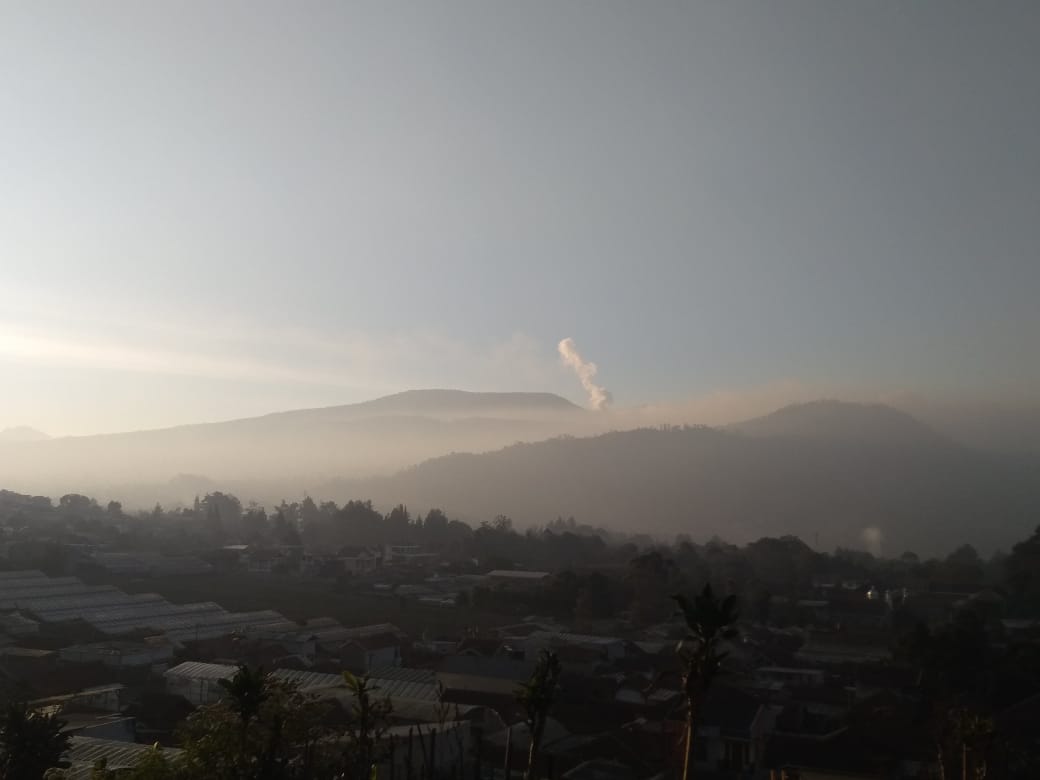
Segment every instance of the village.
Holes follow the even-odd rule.
[[[514,607],[540,603],[574,573],[510,568],[485,569],[413,543],[345,547],[334,554],[307,553],[303,545],[232,543],[193,555],[117,550],[81,536],[64,548],[62,575],[12,567],[36,547],[7,543],[9,570],[0,571],[0,676],[8,697],[21,696],[32,710],[57,716],[69,738],[63,777],[89,778],[96,766],[130,770],[156,745],[176,757],[180,726],[195,709],[221,701],[229,681],[243,668],[258,670],[348,718],[355,697],[349,677],[362,678],[387,709],[381,776],[502,778],[525,773],[530,733],[518,695],[548,651],[560,664],[558,688],[540,740],[540,775],[571,780],[633,780],[670,775],[681,765],[688,704],[680,644],[691,631],[664,588],[653,623],[634,615],[637,604],[608,615],[519,614]],[[1040,620],[1008,617],[1004,594],[967,581],[885,589],[865,579],[815,579],[796,595],[775,595],[740,614],[717,679],[698,704],[694,758],[699,777],[810,780],[814,778],[925,778],[935,763],[935,747],[922,711],[922,671],[900,651],[900,626],[911,622],[938,632],[968,614],[993,641],[1038,647]],[[997,712],[1003,734],[1026,728],[1037,717],[1040,697],[1031,694]],[[236,591],[257,602],[278,591],[290,609],[243,609],[220,602]],[[210,589],[213,598],[189,602],[184,596]],[[336,605],[338,614],[322,614],[323,606]]]

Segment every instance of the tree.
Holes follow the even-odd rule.
[[[711,684],[720,671],[722,662],[728,653],[720,649],[722,642],[736,637],[738,632],[735,626],[738,615],[736,608],[736,596],[730,595],[721,600],[715,596],[709,582],[692,601],[680,594],[672,597],[678,604],[686,623],[688,636],[680,642],[677,651],[683,665],[682,683],[687,702],[687,716],[683,774],[683,780],[690,780],[693,776],[693,756],[699,709]]]
[[[543,649],[530,679],[520,689],[517,694],[517,700],[525,712],[525,722],[528,727],[530,737],[527,769],[525,773],[525,780],[533,780],[542,739],[549,712],[554,703],[562,667],[557,654]]]
[[[378,699],[373,695],[376,690],[367,676],[358,677],[346,671],[342,673],[348,689],[354,697],[350,720],[347,726],[346,732],[351,748],[345,758],[346,779],[351,780],[368,780],[374,767],[384,756],[379,748],[388,727],[392,706],[388,698]]]
[[[1040,606],[1040,525],[1029,538],[1016,544],[1005,560],[1005,568],[1015,611],[1026,616]]]
[[[513,520],[507,516],[499,514],[495,517],[491,524],[493,529],[500,532],[507,533],[512,532],[513,528]]]
[[[88,514],[94,506],[94,502],[86,496],[79,494],[65,494],[59,500],[59,507],[63,514],[84,516]]]
[[[243,664],[230,679],[220,679],[219,683],[226,693],[229,704],[238,717],[241,725],[243,743],[251,721],[259,715],[262,706],[270,695],[267,685],[268,676],[261,667],[254,670]]]
[[[631,607],[634,621],[641,624],[647,624],[668,618],[667,596],[677,588],[679,583],[679,572],[673,560],[664,556],[659,552],[654,550],[634,558],[630,561],[626,579],[631,595]]]
[[[939,732],[936,739],[936,755],[940,777],[949,778],[960,777],[975,780],[985,780],[988,772],[987,756],[994,736],[994,724],[992,720],[968,708],[961,707],[944,711]]]
[[[217,491],[206,495],[200,503],[200,507],[207,521],[216,533],[226,535],[237,535],[240,531],[240,523],[242,512],[242,506],[240,500],[235,496]]]
[[[574,611],[575,617],[587,619],[598,619],[609,618],[616,613],[618,606],[611,580],[599,572],[592,572],[584,581],[575,600]]]
[[[425,518],[422,528],[423,537],[434,545],[439,546],[444,542],[449,521],[444,512],[440,509],[434,508],[429,511]]]
[[[386,516],[383,522],[383,529],[388,541],[396,543],[400,543],[406,541],[408,537],[412,520],[409,510],[403,504],[399,504]]]
[[[7,706],[0,724],[0,780],[40,780],[49,769],[60,765],[62,756],[68,745],[68,736],[62,733],[65,723],[53,715],[42,715],[32,710],[23,702],[13,702]]]
[[[295,687],[261,671],[242,668],[224,687],[228,695],[218,703],[198,708],[183,724],[179,736],[184,752],[176,767],[184,778],[215,780],[281,780],[291,778],[332,777],[330,741],[332,733],[328,724],[328,704],[305,697]]]
[[[282,508],[279,508],[273,519],[272,526],[272,535],[277,543],[290,546],[296,546],[301,544],[301,538],[294,519],[290,519]]]

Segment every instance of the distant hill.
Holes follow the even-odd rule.
[[[947,446],[951,441],[905,412],[880,404],[866,404],[829,400],[790,405],[764,416],[728,426],[729,430],[757,437],[774,437],[778,436],[852,442],[874,445],[929,446]]]
[[[829,550],[836,545],[859,546],[863,528],[880,527],[885,551],[897,553],[908,548],[927,555],[969,540],[983,550],[1007,546],[1031,532],[1040,517],[1040,457],[984,453],[952,442],[908,414],[883,406],[824,401],[798,405],[725,428],[628,428],[626,416],[588,412],[557,396],[540,393],[470,393],[446,389],[404,392],[358,404],[292,411],[224,422],[120,434],[27,441],[0,441],[0,488],[54,496],[73,491],[123,501],[128,508],[189,501],[215,488],[267,503],[309,494],[316,499],[370,498],[385,509],[401,501],[420,511],[436,506],[473,523],[507,513],[522,527],[572,515],[585,523],[670,537],[681,532],[703,539],[715,534],[737,542],[792,532]]]
[[[688,533],[701,540],[716,534],[736,542],[792,533],[827,550],[839,545],[860,547],[864,528],[880,527],[885,551],[896,555],[909,548],[923,554],[941,552],[968,541],[985,550],[1008,545],[1030,533],[1040,516],[1040,460],[985,455],[948,443],[897,412],[829,405],[789,412],[753,428],[777,433],[758,435],[705,428],[645,429],[516,445],[487,454],[458,454],[433,459],[389,478],[333,482],[313,491],[327,498],[369,497],[385,506],[402,501],[416,509],[442,507],[471,521],[487,520],[502,512],[521,525],[546,523],[560,515],[615,529],[665,535]],[[861,424],[876,417],[894,423],[885,436],[874,436],[867,447],[856,432]],[[833,435],[821,436],[821,410]]]
[[[310,484],[337,476],[388,473],[438,455],[455,451],[484,451],[521,441],[536,441],[567,432],[589,432],[589,413],[559,396],[546,393],[477,393],[454,390],[415,390],[356,404],[290,411],[224,422],[115,434],[0,443],[0,472],[7,488],[58,495],[70,491],[106,494],[133,484],[162,485],[162,494],[150,500],[190,500],[192,495],[175,491],[181,483],[169,481],[175,474],[200,474],[222,485],[247,480],[266,483],[269,491],[299,494]]]
[[[47,434],[33,428],[26,426],[17,426],[0,430],[0,442],[29,442],[46,440],[50,438]]]
[[[301,414],[327,413],[354,417],[391,414],[396,415],[460,415],[464,416],[504,414],[508,416],[527,413],[542,414],[569,414],[582,412],[582,408],[555,394],[530,392],[474,392],[451,389],[420,389],[406,391],[355,404],[322,409],[283,413],[288,415]]]

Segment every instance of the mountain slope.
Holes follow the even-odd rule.
[[[767,415],[728,426],[730,430],[757,437],[771,437],[778,436],[854,442],[866,445],[929,446],[945,446],[951,442],[931,428],[905,412],[880,404],[866,404],[829,400],[821,400],[805,403],[789,405]]]
[[[544,393],[473,393],[451,390],[410,391],[358,404],[284,412],[217,423],[189,425],[165,429],[0,445],[0,471],[8,487],[60,495],[68,491],[103,492],[113,484],[165,482],[178,473],[202,474],[221,482],[236,480],[271,480],[279,490],[299,491],[316,480],[336,475],[386,473],[447,452],[495,449],[517,441],[543,439],[567,431],[582,432],[589,414],[561,397]]]
[[[46,434],[28,426],[16,426],[0,430],[0,443],[7,442],[13,443],[22,442],[42,441],[51,438]]]
[[[757,437],[706,428],[647,429],[513,446],[490,454],[441,456],[392,477],[328,485],[315,493],[339,499],[365,496],[387,506],[402,501],[417,509],[439,506],[474,522],[505,513],[522,525],[544,523],[557,517],[573,515],[581,521],[622,530],[663,535],[689,533],[704,540],[714,534],[738,542],[791,533],[831,550],[835,545],[860,546],[864,528],[881,528],[885,551],[897,554],[908,548],[923,554],[941,552],[967,540],[986,550],[1007,545],[1029,533],[1040,515],[1040,469],[1035,461],[993,458],[950,445],[915,447],[880,442],[868,447],[857,441],[778,436]]]

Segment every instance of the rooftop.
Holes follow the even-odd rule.
[[[596,645],[612,645],[625,641],[617,637],[611,637],[588,635],[563,632],[539,631],[535,631],[530,636],[531,639],[554,641],[573,644]]]
[[[215,680],[231,678],[236,672],[238,668],[230,665],[199,662],[184,662],[166,671],[164,675],[168,677],[175,676],[197,679],[206,679]]]
[[[104,760],[109,770],[134,768],[150,751],[155,750],[154,746],[120,741],[75,736],[70,739],[65,758],[71,764],[63,776],[71,780],[87,780],[94,776],[94,767],[97,762]],[[183,751],[168,747],[162,751],[167,757],[174,758]]]
[[[533,580],[542,579],[550,576],[549,572],[518,570],[503,570],[499,569],[488,572],[486,576],[490,577],[501,578],[522,579]]]

